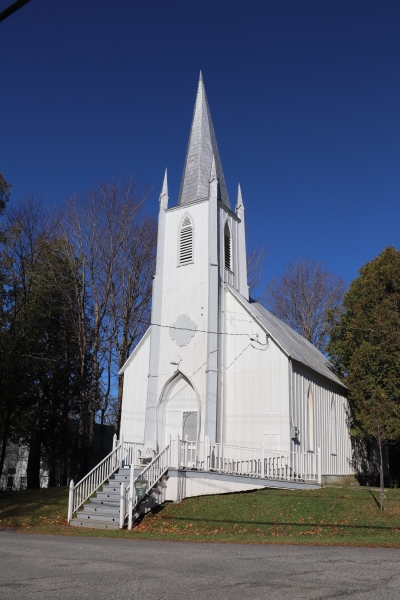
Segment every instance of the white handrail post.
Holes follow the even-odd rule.
[[[263,478],[264,478],[265,472],[265,467],[264,463],[265,457],[265,447],[263,442],[261,445],[261,472],[260,477]]]
[[[134,470],[134,466],[132,463],[131,468],[130,475],[129,494],[128,515],[128,529],[132,531],[133,507],[133,502]]]
[[[122,529],[124,524],[124,516],[125,518],[124,511],[125,490],[125,486],[124,483],[121,483],[120,492],[120,529]]]
[[[181,446],[180,437],[178,433],[177,438],[177,463],[178,461],[177,468],[180,469],[181,467]]]
[[[204,471],[207,471],[208,469],[208,460],[207,462],[208,454],[207,450],[208,442],[208,437],[206,434],[204,444]]]
[[[123,435],[121,435],[120,440],[120,468],[123,468],[123,454],[124,446]]]
[[[74,488],[74,481],[71,479],[69,487],[69,494],[68,513],[68,523],[72,520],[73,508]]]
[[[113,443],[112,450],[114,451],[116,449],[117,443],[117,434],[115,433],[113,437]]]
[[[317,480],[318,484],[321,484],[322,483],[322,479],[321,460],[321,450],[322,449],[318,448],[317,453]]]

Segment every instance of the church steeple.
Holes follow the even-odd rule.
[[[196,101],[186,157],[180,190],[178,204],[181,205],[190,203],[194,201],[208,197],[209,189],[209,180],[213,159],[215,159],[215,168],[219,186],[219,198],[226,206],[230,208],[229,200],[224,176],[218,150],[216,138],[209,108],[202,76],[200,72]]]

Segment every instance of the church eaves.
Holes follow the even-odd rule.
[[[218,198],[230,209],[229,200],[224,176],[218,150],[217,143],[202,77],[200,72],[196,101],[189,140],[178,201],[179,205],[187,204],[208,197],[209,193],[209,181],[213,158],[215,158],[215,165],[219,188]]]

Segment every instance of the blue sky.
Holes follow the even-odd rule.
[[[122,180],[133,176],[143,188],[149,184],[155,189],[148,210],[156,210],[164,169],[169,167],[170,205],[176,204],[200,70],[202,70],[231,202],[235,204],[237,185],[240,180],[251,235],[255,243],[269,242],[264,276],[268,279],[280,273],[284,264],[299,256],[322,260],[329,269],[351,281],[362,266],[388,245],[400,246],[400,1],[300,0],[291,1],[181,0],[136,2],[132,0],[34,0],[0,24],[0,170],[13,186],[13,203],[29,194],[42,197],[47,204],[59,203],[73,192],[85,193],[93,183],[113,177]],[[12,0],[0,0],[0,10],[11,4]]]

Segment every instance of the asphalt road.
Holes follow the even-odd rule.
[[[270,599],[283,600],[341,598],[372,600],[400,599],[400,550],[388,549],[262,545],[206,544],[121,540],[113,539],[19,534],[4,530],[0,534],[0,600],[38,598],[38,599],[155,600],[167,599],[216,600]]]

